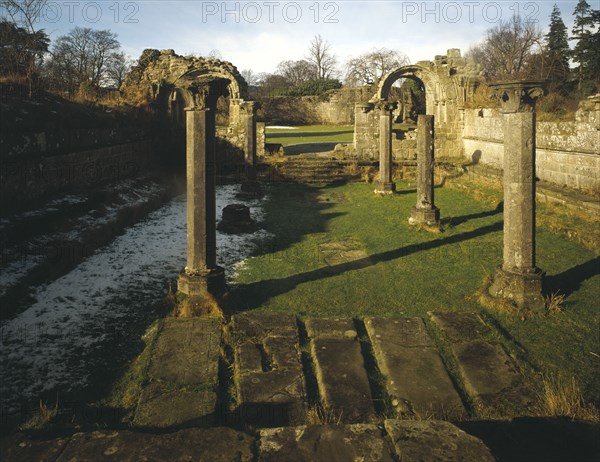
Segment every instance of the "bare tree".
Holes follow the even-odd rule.
[[[13,24],[15,28],[15,32],[11,34],[13,38],[18,37],[20,43],[10,48],[15,60],[24,68],[29,87],[29,98],[33,93],[34,79],[38,70],[42,63],[44,54],[48,51],[49,39],[47,35],[43,29],[36,29],[36,23],[39,19],[43,8],[47,2],[46,0],[0,0],[0,13],[2,13],[2,20]],[[3,41],[2,48],[11,45]],[[18,33],[20,29],[25,33]],[[8,31],[7,27],[4,31]]]
[[[515,15],[508,22],[500,21],[498,25],[488,30],[485,40],[479,45],[472,47],[468,53],[476,62],[482,65],[487,78],[492,79],[498,79],[532,77],[537,68],[535,64],[542,40],[542,33],[534,23],[522,20],[520,16]]]
[[[107,85],[114,81],[114,72],[112,76],[109,71],[111,64],[120,65],[119,61],[120,45],[115,34],[107,30],[98,30],[76,27],[69,34],[59,37],[55,42],[51,52],[52,56],[48,66],[48,72],[53,84],[56,88],[71,94],[77,91],[81,84],[86,83],[98,88],[102,85]]]
[[[309,50],[309,54],[307,60],[315,66],[317,71],[317,79],[329,79],[335,76],[337,60],[334,54],[331,52],[330,45],[321,35],[316,35],[310,43]]]
[[[313,64],[306,60],[293,61],[290,60],[279,63],[277,69],[277,73],[285,78],[293,87],[313,79],[317,78],[317,69]]]
[[[374,49],[355,58],[349,60],[346,66],[346,84],[350,86],[377,85],[383,76],[393,70],[403,66],[409,64],[408,57],[401,52],[384,48]]]
[[[258,83],[259,77],[260,76],[256,74],[250,69],[245,69],[240,72],[240,73],[246,82],[249,86],[254,86]]]
[[[134,61],[123,53],[121,52],[111,54],[106,66],[106,77],[107,83],[115,88],[119,89],[124,82],[127,74],[132,67]]]

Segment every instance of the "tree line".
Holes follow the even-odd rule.
[[[42,0],[0,0],[0,8],[3,14],[0,21],[0,75],[18,80],[18,76],[24,78],[29,88],[30,97],[35,90],[49,90],[64,96],[72,97],[78,95],[91,96],[96,95],[101,89],[112,88],[119,89],[132,64],[132,60],[125,55],[115,33],[108,30],[96,30],[85,27],[76,27],[66,34],[57,38],[52,45],[49,37],[43,29],[37,30],[35,25],[46,2]]]

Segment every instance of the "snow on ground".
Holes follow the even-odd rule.
[[[175,279],[178,273],[185,265],[186,243],[185,196],[180,196],[156,211],[148,215],[145,220],[131,227],[109,245],[100,249],[63,277],[37,289],[35,296],[37,301],[14,319],[4,322],[0,327],[0,342],[2,349],[0,364],[0,396],[3,412],[15,412],[20,403],[31,402],[43,396],[54,396],[59,390],[62,394],[82,390],[123,354],[121,346],[131,342],[131,336],[150,315],[148,309],[164,295],[167,281]],[[270,236],[266,231],[260,230],[253,234],[237,235],[217,234],[218,263],[226,269],[228,278],[232,277],[236,268],[255,250],[257,244]],[[222,210],[226,205],[241,201],[234,197],[239,188],[236,184],[217,187],[217,217],[221,217]],[[258,199],[244,202],[251,207],[252,216],[260,223],[263,212]]]

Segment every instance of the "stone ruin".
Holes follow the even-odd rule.
[[[232,64],[221,60],[179,56],[172,50],[145,50],[137,67],[133,69],[125,85],[147,88],[161,109],[175,119],[185,116],[186,138],[187,203],[187,263],[179,278],[178,290],[190,297],[191,302],[200,305],[212,295],[220,295],[225,289],[224,269],[217,266],[216,259],[216,119],[217,103],[220,97],[229,97],[229,129],[244,153],[246,178],[251,181],[255,180],[254,169],[256,158],[256,102],[247,100],[247,83]]]

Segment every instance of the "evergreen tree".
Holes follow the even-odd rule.
[[[593,36],[591,31],[594,27],[594,22],[593,11],[586,0],[579,0],[574,11],[575,20],[573,28],[571,40],[577,41],[571,54],[574,62],[578,64],[577,70],[578,80],[578,89],[582,90],[582,85],[589,71],[588,67],[593,64],[589,61],[595,53],[592,48],[593,42]]]
[[[570,50],[568,42],[568,38],[567,29],[561,17],[560,9],[555,4],[550,17],[549,33],[546,36],[545,62],[547,77],[553,87],[559,89],[563,89],[569,74],[569,60]]]

